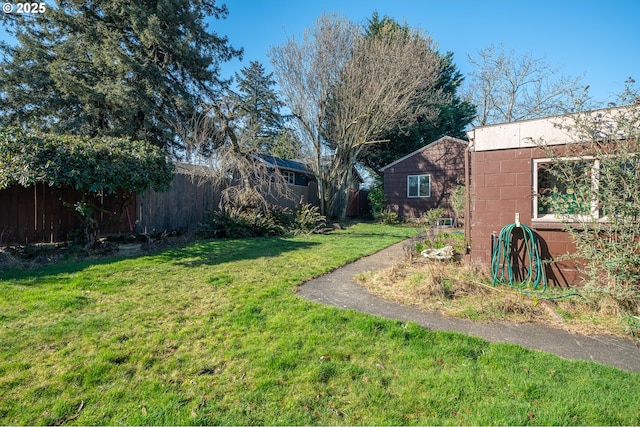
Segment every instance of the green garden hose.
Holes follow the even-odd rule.
[[[503,228],[493,245],[492,253],[491,268],[493,279],[493,284],[507,284],[512,287],[518,284],[531,285],[535,291],[541,284],[546,291],[546,277],[535,234],[531,228],[523,224],[515,223],[507,225]],[[512,234],[519,228],[522,232],[522,238],[514,239]]]

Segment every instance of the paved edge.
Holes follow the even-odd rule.
[[[408,244],[406,240],[337,269],[323,276],[310,280],[297,289],[298,294],[309,300],[344,309],[349,309],[390,319],[415,322],[427,329],[458,332],[485,339],[489,342],[500,342],[517,344],[530,349],[548,352],[567,359],[587,360],[616,367],[624,370],[640,372],[640,349],[634,341],[610,335],[584,335],[572,333],[559,329],[537,324],[519,324],[504,322],[494,322],[486,323],[448,317],[436,312],[426,311],[412,307],[390,302],[372,294],[353,280],[356,275],[363,272],[379,270],[390,267],[400,260],[404,254],[403,247]]]

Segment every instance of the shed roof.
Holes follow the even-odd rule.
[[[444,136],[439,139],[432,142],[422,147],[387,165],[381,168],[380,171],[384,172],[386,169],[391,167],[427,149],[431,148],[436,145],[443,143],[454,143],[468,145],[468,142],[460,139],[449,136]]]
[[[618,118],[628,110],[637,106],[624,106],[620,107],[613,107],[578,113],[573,113],[511,122],[487,125],[474,128],[466,133],[472,144],[474,151],[488,151],[506,149],[533,148],[537,147],[540,141],[547,145],[560,145],[580,141],[580,135],[576,130],[575,119],[591,116],[591,120],[603,122],[608,121],[615,123]]]

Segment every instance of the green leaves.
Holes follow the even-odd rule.
[[[89,2],[78,0],[48,3],[46,13],[13,15],[8,18],[8,30],[18,42],[15,46],[0,46],[0,121],[29,129],[67,134],[119,136],[145,140],[160,147],[181,145],[174,127],[190,118],[201,104],[225,83],[219,76],[219,64],[240,55],[242,51],[231,47],[227,39],[208,30],[204,21],[205,17],[225,18],[228,12],[225,5],[218,6],[214,0],[168,0],[157,2],[130,2],[119,0]]]
[[[143,141],[131,141],[121,138],[103,137],[93,138],[64,135],[40,134],[28,134],[21,130],[13,128],[0,128],[0,189],[16,184],[27,186],[39,182],[58,187],[69,186],[86,193],[99,193],[112,194],[119,188],[132,192],[140,192],[150,188],[161,190],[167,189],[173,177],[173,165],[168,162],[162,150]]]

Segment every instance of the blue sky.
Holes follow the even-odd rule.
[[[267,70],[272,71],[266,54],[271,46],[283,43],[290,37],[301,35],[305,28],[312,27],[322,12],[336,12],[363,26],[374,11],[428,32],[438,45],[441,52],[453,51],[457,68],[465,75],[472,70],[466,56],[492,44],[502,44],[520,54],[530,53],[535,57],[545,57],[548,64],[562,67],[562,74],[583,77],[584,85],[590,85],[590,93],[599,101],[613,100],[612,95],[621,91],[628,77],[640,78],[640,0],[377,0],[219,0],[228,5],[230,15],[224,20],[209,19],[210,30],[228,37],[233,47],[245,47],[244,61],[234,61],[224,64],[222,70],[223,77],[229,77],[253,60],[263,63]],[[0,28],[0,38],[6,39],[6,34]]]
[[[210,22],[210,29],[228,37],[233,47],[245,47],[244,60],[224,64],[222,71],[224,76],[230,76],[253,60],[259,61],[270,71],[267,53],[271,46],[282,44],[290,37],[301,35],[305,28],[312,27],[322,12],[336,12],[359,24],[365,24],[374,11],[427,32],[438,45],[441,52],[452,51],[459,70],[465,75],[472,70],[466,56],[492,44],[501,44],[519,54],[531,53],[535,57],[545,57],[548,64],[562,67],[562,74],[583,77],[584,85],[590,85],[590,93],[599,101],[613,100],[613,94],[621,92],[628,77],[640,78],[640,0],[519,0],[236,0],[225,0],[230,12],[226,20]]]

